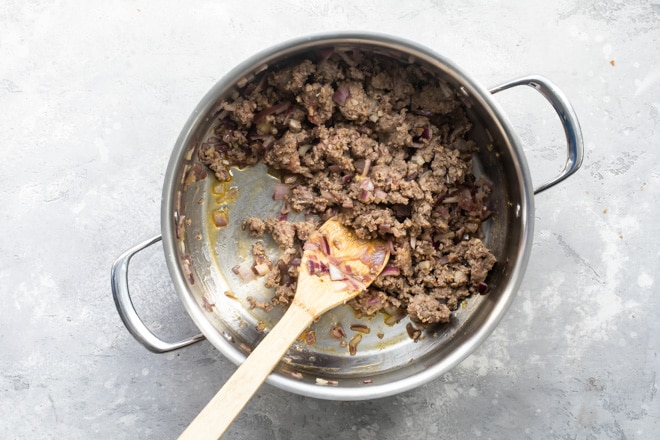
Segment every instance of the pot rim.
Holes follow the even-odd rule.
[[[216,103],[218,96],[256,68],[288,54],[326,44],[358,45],[365,44],[404,52],[435,65],[442,65],[447,74],[464,87],[471,99],[490,113],[502,136],[511,146],[512,161],[520,189],[521,199],[518,207],[521,229],[516,263],[510,270],[507,284],[492,311],[475,332],[464,341],[442,361],[419,370],[411,375],[397,381],[358,387],[328,387],[300,381],[275,372],[268,377],[267,382],[281,389],[306,396],[332,400],[362,400],[389,396],[413,389],[438,377],[457,365],[473,352],[492,332],[500,322],[511,303],[522,281],[532,247],[534,201],[531,176],[518,138],[505,114],[487,89],[447,58],[415,42],[399,37],[379,33],[351,32],[320,33],[288,40],[261,51],[250,57],[225,74],[206,94],[192,112],[176,141],[165,175],[162,197],[161,224],[164,252],[169,271],[178,294],[191,318],[210,342],[226,357],[237,365],[245,359],[244,355],[224,338],[207,318],[189,290],[177,258],[176,220],[174,215],[176,182],[181,165],[196,129]]]

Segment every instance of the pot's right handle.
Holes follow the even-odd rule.
[[[557,86],[545,77],[538,75],[531,75],[510,81],[489,90],[493,94],[519,85],[530,86],[536,90],[549,101],[559,116],[565,132],[567,143],[567,160],[564,168],[558,176],[551,180],[534,189],[534,194],[538,194],[547,189],[559,183],[569,177],[579,169],[582,163],[584,155],[583,139],[579,123],[577,117],[573,108],[564,94]]]
[[[139,317],[135,309],[131,299],[128,284],[128,270],[130,259],[136,254],[146,248],[161,240],[161,236],[157,236],[133,247],[117,258],[112,267],[111,274],[111,284],[114,301],[118,312],[123,322],[128,330],[134,337],[139,342],[152,352],[159,353],[163,353],[177,349],[195,343],[205,338],[202,334],[174,343],[163,341],[151,332]]]

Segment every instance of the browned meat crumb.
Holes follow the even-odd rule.
[[[252,244],[252,252],[254,263],[252,269],[256,274],[262,276],[269,272],[272,267],[272,263],[269,258],[266,254],[265,248],[262,242],[258,241]]]
[[[432,296],[425,294],[420,294],[410,298],[407,308],[407,312],[412,318],[425,324],[437,322],[448,322],[450,318],[451,312],[448,306]]]
[[[248,295],[247,300],[250,304],[250,309],[259,308],[266,310],[264,311],[268,311],[272,310],[273,305],[269,302],[265,301],[259,301],[254,298],[255,297],[249,296]]]
[[[317,62],[311,57],[293,64],[268,70],[246,85],[242,96],[223,105],[213,135],[199,146],[199,157],[222,182],[230,179],[229,166],[249,166],[261,160],[284,175],[296,177],[285,200],[286,209],[315,215],[322,220],[339,213],[343,222],[353,227],[360,237],[381,238],[391,242],[393,250],[389,265],[368,290],[349,303],[361,314],[368,317],[382,310],[396,317],[402,309],[416,322],[423,325],[448,321],[463,299],[479,291],[496,260],[480,239],[480,224],[488,214],[486,206],[490,188],[484,179],[476,179],[472,173],[472,151],[477,147],[469,137],[471,124],[455,91],[448,84],[416,65],[403,63],[389,58],[349,51],[330,55]],[[249,218],[244,221],[243,228],[255,238],[270,234],[282,251],[279,260],[273,263],[267,260],[262,244],[252,247],[256,265],[267,265],[266,286],[274,289],[274,297],[268,305],[250,298],[250,306],[266,308],[277,304],[288,305],[294,296],[303,241],[319,226],[316,221],[294,222],[278,219]]]

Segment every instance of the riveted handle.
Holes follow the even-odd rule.
[[[135,309],[131,299],[128,283],[128,270],[130,259],[137,253],[161,240],[161,236],[159,235],[133,247],[117,258],[112,267],[111,274],[111,282],[113,297],[117,310],[125,326],[135,339],[151,351],[157,353],[163,353],[178,349],[202,340],[205,337],[201,334],[188,338],[178,342],[167,342],[162,340],[152,333],[140,318]]]
[[[581,130],[577,117],[573,108],[564,94],[557,86],[545,77],[538,75],[532,75],[512,80],[491,89],[490,92],[494,94],[513,87],[520,86],[529,86],[535,89],[545,98],[550,102],[560,119],[565,132],[567,143],[567,159],[564,168],[558,176],[551,180],[534,189],[534,193],[538,194],[545,190],[554,186],[569,177],[579,169],[583,161],[584,153],[583,140]]]

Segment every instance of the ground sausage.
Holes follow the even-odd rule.
[[[281,255],[268,274],[265,286],[274,288],[273,304],[289,304],[295,292],[297,273],[303,243],[319,223],[314,221],[296,223],[286,220],[287,211],[292,210],[323,220],[338,214],[341,221],[354,228],[359,237],[385,239],[391,244],[392,254],[389,264],[368,290],[350,303],[362,315],[403,310],[418,324],[449,322],[452,313],[465,298],[481,290],[496,260],[480,239],[480,224],[490,213],[486,205],[491,187],[486,179],[476,179],[472,172],[472,152],[477,146],[469,137],[471,125],[457,92],[444,81],[417,65],[351,50],[310,57],[289,65],[270,68],[247,84],[241,97],[222,105],[213,135],[199,147],[199,157],[221,181],[230,179],[229,167],[251,165],[261,160],[285,176],[294,176],[280,218],[247,218],[242,227],[255,236],[270,235],[280,247]],[[265,307],[252,301],[252,307]]]

